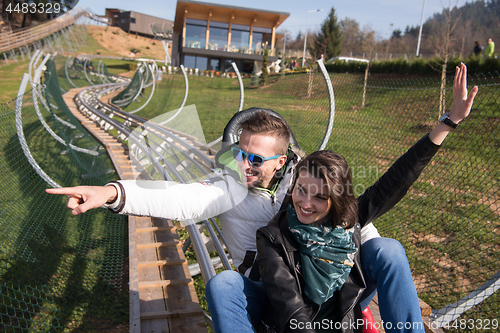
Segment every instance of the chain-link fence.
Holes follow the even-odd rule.
[[[34,99],[33,91],[29,91],[23,97],[0,106],[0,165],[2,170],[0,193],[0,227],[2,231],[0,238],[0,332],[56,332],[69,331],[92,332],[119,332],[128,331],[128,300],[127,223],[125,217],[115,215],[105,210],[96,210],[80,216],[73,216],[65,206],[67,199],[46,194],[44,190],[49,187],[29,163],[22,149],[16,128],[16,102],[18,102],[24,137],[34,159],[45,173],[61,186],[92,185],[101,185],[116,178],[116,174],[99,171],[112,169],[111,162],[99,163],[96,155],[72,149],[70,144],[99,153],[103,148],[91,137],[75,128],[68,127],[61,120],[70,121],[61,109],[54,109],[55,115],[44,110],[40,98]],[[64,139],[64,144],[56,141],[41,123],[35,106],[39,107],[42,118],[57,136]]]
[[[479,90],[471,114],[458,128],[450,133],[437,154],[405,197],[390,211],[376,221],[375,225],[383,236],[399,239],[406,249],[419,296],[433,308],[433,320],[453,330],[478,331],[482,329],[497,327],[500,307],[498,273],[500,269],[497,238],[500,231],[499,171],[500,159],[498,152],[500,140],[499,78],[497,74],[468,77],[469,87],[479,85]],[[452,78],[448,78],[445,94],[440,96],[440,82],[438,78],[385,78],[372,76],[365,81],[364,75],[342,74],[330,74],[335,100],[334,126],[326,148],[341,153],[348,160],[356,182],[356,196],[360,194],[386,171],[394,161],[423,136],[438,125],[440,98],[444,98],[447,111],[453,99]],[[251,86],[251,79],[245,79],[245,108],[256,106],[275,110],[288,121],[301,148],[307,153],[317,150],[325,136],[325,131],[330,118],[330,104],[324,77],[318,72],[313,70],[310,74],[272,75],[264,86]],[[214,139],[210,133],[221,133],[227,121],[222,119],[239,94],[237,81],[213,77],[209,83],[205,77],[189,76],[189,95],[187,104],[196,104],[208,140]],[[204,85],[204,97],[228,103],[198,105],[195,101],[202,98],[192,86]],[[203,119],[219,117],[218,123]],[[156,115],[151,108],[148,118]],[[215,85],[221,85],[214,89],[209,88]]]
[[[403,200],[392,210],[375,223],[382,235],[398,239],[406,249],[419,296],[436,310],[460,300],[476,290],[500,271],[500,259],[498,238],[500,223],[499,169],[500,159],[498,152],[500,141],[499,79],[496,75],[469,77],[469,86],[479,85],[479,90],[471,114],[445,141],[440,150]],[[363,103],[364,80],[362,76],[332,75],[336,99],[336,121],[329,147],[347,157],[350,164],[360,192],[372,183],[391,165],[393,161],[422,136],[438,125],[440,92],[438,79],[369,79],[366,85],[365,107],[361,107]],[[498,319],[500,308],[500,295],[497,291],[490,297],[463,314],[460,319]],[[446,94],[446,109],[449,110],[453,97],[450,78]],[[457,315],[465,311],[465,306],[458,306],[448,314]],[[467,328],[478,328],[467,321]],[[486,295],[479,295],[479,301]]]
[[[448,137],[437,154],[404,199],[374,223],[383,236],[399,239],[406,249],[419,296],[435,310],[435,320],[451,320],[447,326],[451,329],[477,331],[488,322],[490,330],[497,326],[500,308],[499,280],[500,262],[499,246],[500,222],[499,167],[500,125],[500,80],[497,74],[468,77],[469,88],[478,85],[479,91],[470,115]],[[438,125],[440,92],[440,79],[420,78],[410,79],[406,78],[396,79],[370,78],[366,81],[364,75],[330,74],[335,96],[335,120],[330,140],[326,148],[341,153],[348,161],[356,183],[355,190],[357,196],[372,184],[415,142]],[[290,124],[300,146],[309,153],[318,148],[328,117],[328,105],[325,83],[317,72],[310,75],[288,75],[265,87],[258,88],[260,96],[271,96],[264,105],[281,113]],[[445,97],[447,111],[453,99],[452,78],[448,78]]]

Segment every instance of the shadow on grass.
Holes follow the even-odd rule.
[[[128,271],[124,271],[127,249],[126,218],[99,209],[74,217],[65,206],[66,197],[49,195],[44,192],[47,185],[33,169],[23,154],[15,132],[9,137],[3,135],[1,164],[5,166],[2,179],[9,179],[8,188],[2,187],[0,224],[4,226],[0,247],[2,251],[0,258],[0,286],[2,297],[0,312],[2,327],[7,331],[20,328],[32,331],[58,331],[113,332],[128,331],[128,290],[127,283]],[[73,161],[70,156],[62,155],[55,145],[55,141],[45,133],[37,121],[25,126],[24,130],[28,135],[28,144],[42,150],[35,153],[40,163],[52,166],[45,170],[64,185],[73,185],[81,180],[83,168]],[[110,181],[102,176],[91,181]]]

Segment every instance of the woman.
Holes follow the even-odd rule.
[[[357,220],[357,202],[354,196],[350,171],[345,160],[341,155],[328,151],[316,151],[298,163],[295,182],[286,207],[266,226],[257,231],[258,266],[268,299],[269,311],[263,311],[272,315],[262,320],[269,328],[277,332],[315,332],[323,330],[332,331],[362,331],[362,322],[361,310],[357,301],[365,286],[360,263],[360,226]]]

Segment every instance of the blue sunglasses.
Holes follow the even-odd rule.
[[[231,148],[232,154],[235,160],[239,162],[243,162],[246,158],[253,167],[261,167],[265,161],[275,159],[283,155],[276,155],[269,157],[263,157],[259,155],[255,154],[250,154],[242,150],[238,147],[237,148],[236,146]]]

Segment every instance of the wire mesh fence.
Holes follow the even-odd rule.
[[[60,331],[101,332],[122,332],[128,330],[128,300],[127,227],[126,218],[112,214],[105,210],[97,210],[75,218],[65,206],[66,199],[49,195],[43,192],[48,186],[29,163],[20,145],[15,123],[15,100],[0,106],[0,164],[2,168],[0,194],[0,227],[2,231],[0,238],[0,332],[56,332]],[[101,185],[117,177],[114,173],[98,173],[95,168],[96,156],[68,148],[71,138],[78,137],[72,143],[88,149],[99,149],[97,142],[87,135],[74,129],[68,135],[68,130],[62,131],[60,121],[53,115],[43,110],[43,119],[57,135],[65,139],[65,145],[56,141],[42,125],[35,109],[35,103],[43,109],[40,99],[35,102],[31,91],[20,97],[23,130],[28,148],[42,170],[61,186],[75,186],[80,184]],[[55,110],[60,119],[69,120],[62,111]],[[111,169],[110,162],[102,164],[101,169]]]
[[[500,231],[499,171],[500,159],[498,152],[500,141],[499,76],[495,74],[468,76],[469,87],[479,85],[479,91],[470,115],[445,141],[439,151],[407,194],[393,209],[377,220],[375,224],[382,236],[394,238],[402,243],[407,252],[419,296],[433,308],[433,320],[452,331],[479,331],[488,329],[484,324],[489,322],[489,328],[498,327],[498,315],[500,308],[498,272],[500,271],[498,235]],[[388,78],[372,76],[366,80],[364,75],[344,74],[330,74],[335,96],[335,109],[333,129],[326,148],[340,153],[348,159],[356,184],[355,189],[357,197],[387,170],[393,162],[417,141],[438,125],[440,99],[444,99],[445,111],[449,110],[453,98],[451,77],[442,96],[439,78]],[[288,121],[301,149],[308,153],[317,150],[325,136],[325,129],[328,123],[330,105],[325,81],[317,70],[307,74],[271,75],[263,86],[252,85],[251,79],[245,79],[245,108],[256,106],[275,110]],[[223,78],[209,78],[213,81],[205,84],[203,77],[189,76],[190,93],[186,104],[196,104],[206,136],[211,140],[215,138],[212,133],[221,133],[226,123],[222,116],[231,105],[229,96],[239,95],[236,81]],[[208,103],[200,106],[203,97],[229,101],[221,106]],[[192,87],[200,84],[206,89],[200,96]],[[155,115],[155,109],[150,109],[147,116]],[[180,86],[173,81],[172,92]],[[216,90],[208,87],[219,84]]]
[[[479,90],[471,114],[445,141],[438,153],[402,201],[393,209],[377,220],[375,224],[382,236],[398,239],[406,249],[419,296],[436,310],[453,303],[447,313],[449,322],[443,326],[452,330],[478,331],[480,319],[492,329],[495,319],[497,329],[500,304],[498,273],[500,269],[498,236],[500,232],[499,155],[500,137],[499,78],[496,74],[469,77],[469,86],[479,85]],[[410,79],[369,78],[365,83],[364,75],[330,74],[335,94],[335,120],[331,137],[326,147],[344,155],[348,161],[355,180],[355,191],[358,196],[385,172],[395,160],[420,138],[437,126],[439,117],[440,85],[439,79],[428,78]],[[281,77],[267,87],[262,87],[260,94],[274,95],[275,103],[267,107],[278,109],[290,124],[300,146],[309,153],[317,148],[328,116],[325,84],[316,72],[310,75],[296,75]],[[445,94],[445,109],[449,110],[452,100],[452,78],[449,78]],[[488,281],[493,285],[486,293],[468,296]],[[443,319],[439,313],[435,313],[435,320]]]

